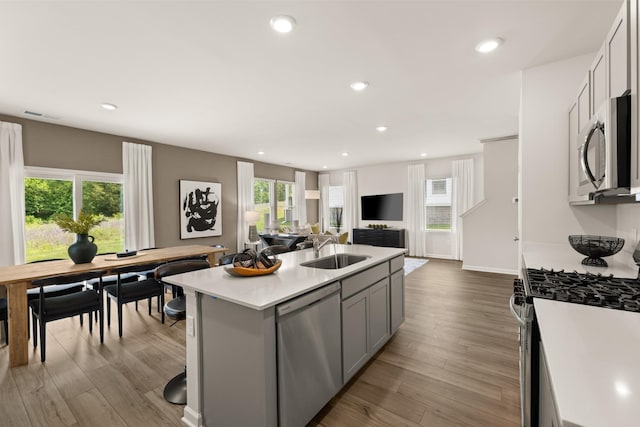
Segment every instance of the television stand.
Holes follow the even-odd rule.
[[[353,228],[353,244],[363,244],[375,246],[405,248],[405,229],[387,228],[382,229],[366,228]]]

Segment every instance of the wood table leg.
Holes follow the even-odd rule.
[[[21,282],[7,286],[9,327],[9,366],[14,367],[28,364],[27,312],[27,282]]]

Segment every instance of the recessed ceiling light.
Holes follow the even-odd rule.
[[[265,154],[264,151],[258,151],[258,153],[256,154],[260,155],[264,155]]]
[[[274,31],[281,33],[288,33],[292,31],[296,23],[295,19],[293,17],[285,15],[279,15],[273,17],[270,21],[270,25]]]
[[[377,128],[376,126],[376,131],[380,132],[381,133],[385,132],[388,128],[387,126],[378,126]]]
[[[111,111],[115,110],[118,108],[117,105],[110,103],[102,103],[101,106],[104,109]]]
[[[365,81],[357,81],[352,83],[351,82],[350,86],[353,90],[358,91],[362,91],[368,87],[369,83]]]
[[[484,40],[477,45],[475,49],[479,52],[482,53],[488,53],[494,50],[498,47],[503,43],[503,39],[499,38],[495,37],[497,38],[492,38]]]
[[[423,157],[426,157],[428,155],[426,154],[428,153],[424,152],[420,154],[422,158]]]
[[[348,152],[344,152],[343,151],[342,156],[345,157],[349,156],[349,153]]]
[[[323,165],[322,167],[323,169],[327,169],[329,167],[327,165]]]

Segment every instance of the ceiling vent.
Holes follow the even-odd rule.
[[[25,110],[24,113],[26,115],[30,115],[30,116],[46,118],[54,120],[58,120],[61,118],[59,117],[52,116],[45,114],[28,110]]]

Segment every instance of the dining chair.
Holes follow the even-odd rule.
[[[55,284],[43,287],[43,291],[46,297],[60,296],[77,292],[83,290],[85,286],[85,282],[79,282],[75,283]],[[40,295],[40,290],[38,287],[27,289],[27,303],[38,299]],[[46,259],[28,262],[30,264],[38,264],[53,261],[59,261],[63,258],[53,258],[49,259]],[[30,325],[31,313],[27,313],[27,330],[29,336],[31,329]],[[80,324],[83,325],[83,316],[80,314]]]
[[[159,266],[155,271],[155,278],[160,281],[168,276],[193,271],[209,268],[211,267],[207,260],[179,260]],[[164,398],[169,402],[176,404],[186,404],[187,389],[186,382],[186,366],[184,371],[177,375],[166,384],[163,394]],[[163,310],[167,317],[174,320],[174,325],[177,321],[185,319],[186,315],[186,300],[183,289],[177,286],[177,297],[168,302],[164,305]]]
[[[45,288],[48,286],[82,282],[102,277],[106,272],[102,270],[75,274],[53,276],[35,280],[31,283],[39,288],[39,298],[28,302],[32,312],[33,330],[33,341],[34,349],[38,344],[38,329],[40,337],[41,362],[45,362],[46,348],[46,323],[56,320],[88,313],[89,331],[93,333],[93,320],[91,314],[96,311],[99,313],[100,343],[104,342],[104,323],[103,310],[102,287],[100,280],[96,289],[86,289],[71,293],[53,296],[45,294]]]
[[[4,325],[4,328],[5,342],[8,346],[9,343],[8,332],[8,312],[7,299],[5,298],[0,298],[0,321],[3,321]]]
[[[154,297],[159,297],[160,302],[159,307],[164,305],[164,285],[159,281],[154,278],[148,278],[133,282],[127,283],[123,282],[122,277],[124,274],[145,272],[156,268],[164,263],[155,263],[127,266],[112,269],[111,273],[117,275],[117,279],[116,283],[108,286],[104,286],[104,290],[107,296],[107,324],[110,328],[111,310],[110,300],[113,300],[117,306],[119,337],[122,337],[123,332],[122,306],[130,302],[135,302],[146,299],[150,300]],[[151,315],[152,304],[149,301],[148,308],[149,315]],[[164,323],[164,310],[161,314],[162,323]]]

